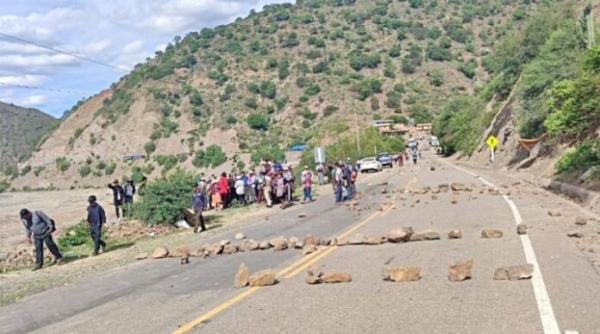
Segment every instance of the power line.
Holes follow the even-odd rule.
[[[66,89],[52,88],[37,86],[14,84],[0,82],[0,86],[11,87],[26,89],[39,90],[40,90],[63,93],[75,95],[88,95],[91,94],[86,92],[80,91],[70,90]]]
[[[107,67],[123,72],[129,71],[129,70],[100,61],[83,56],[67,51],[62,50],[58,49],[32,41],[24,39],[20,37],[0,32],[0,36],[3,36],[24,43],[32,45],[52,51],[58,53],[68,55],[72,57],[99,65]]]

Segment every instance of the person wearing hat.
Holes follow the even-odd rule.
[[[120,208],[123,204],[124,198],[124,192],[123,188],[119,185],[119,180],[115,179],[112,184],[108,184],[108,187],[112,190],[113,194],[113,200],[115,208],[116,217],[120,219]]]
[[[311,202],[313,201],[312,194],[312,176],[313,176],[308,166],[305,165],[303,171],[301,175],[301,180],[303,188],[303,191],[304,195],[302,203]]]
[[[104,209],[100,206],[97,202],[96,196],[92,195],[88,199],[89,206],[87,208],[87,221],[89,225],[90,229],[90,234],[92,239],[94,243],[94,250],[92,256],[97,256],[101,248],[103,253],[106,247],[106,243],[101,240],[102,225],[106,223],[106,217]]]
[[[33,270],[38,270],[42,268],[44,259],[43,252],[43,245],[44,243],[55,258],[55,264],[62,264],[62,256],[57,246],[52,237],[52,234],[55,230],[55,226],[54,221],[41,211],[36,211],[32,212],[25,208],[20,210],[20,217],[25,228],[27,237],[29,243],[34,243],[36,256],[36,265]]]

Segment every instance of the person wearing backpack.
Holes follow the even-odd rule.
[[[55,258],[54,264],[63,264],[62,255],[52,237],[52,234],[55,230],[55,222],[49,217],[41,211],[36,211],[32,212],[25,208],[20,210],[20,217],[25,228],[27,237],[29,243],[34,243],[36,256],[36,265],[33,270],[33,272],[42,268],[44,259],[43,252],[43,245],[44,243]]]
[[[133,198],[136,192],[136,189],[134,183],[132,179],[128,179],[126,183],[123,188],[124,198],[123,212],[123,216],[125,216],[130,207],[133,203]]]

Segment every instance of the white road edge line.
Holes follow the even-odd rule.
[[[545,334],[560,334],[561,332],[556,318],[553,309],[550,299],[531,241],[528,235],[524,233],[520,238],[524,251],[527,263],[532,264],[534,268],[534,273],[531,281],[535,296],[541,321]],[[503,195],[502,197],[511,209],[516,225],[522,223],[522,217],[516,205],[507,195]],[[482,177],[472,172],[443,160],[441,161],[458,170],[473,176],[485,184],[495,189],[499,189],[495,185]]]

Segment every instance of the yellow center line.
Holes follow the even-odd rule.
[[[252,287],[229,299],[221,304],[198,317],[181,326],[172,332],[172,334],[183,334],[189,332],[195,327],[210,319],[239,302],[247,298],[259,290],[259,287]],[[336,250],[340,246],[332,246],[320,250],[302,258],[279,271],[276,276],[288,279],[296,275],[329,254]],[[337,237],[339,241],[347,237],[356,230],[365,225],[378,216],[387,214],[393,207],[390,205],[382,211],[375,212],[360,222],[354,225]],[[413,176],[405,189],[405,193],[413,185],[417,178]]]

